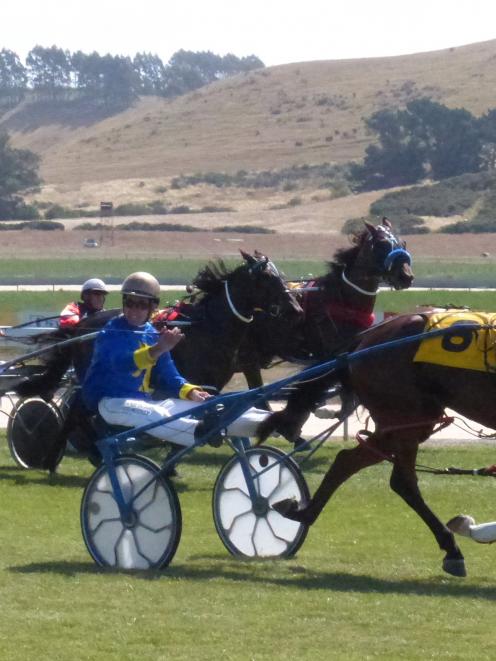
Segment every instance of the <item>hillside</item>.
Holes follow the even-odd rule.
[[[182,173],[278,169],[295,165],[344,162],[361,158],[372,137],[366,134],[363,119],[378,109],[400,105],[416,97],[427,96],[450,107],[464,107],[478,115],[495,106],[496,68],[496,44],[495,40],[446,50],[406,56],[360,60],[326,61],[285,65],[260,70],[215,83],[195,92],[173,100],[146,97],[122,113],[103,119],[61,107],[52,108],[23,105],[0,119],[0,128],[9,129],[14,146],[31,149],[42,156],[41,174],[47,186],[37,200],[84,206],[96,205],[101,199],[138,200],[162,199],[184,203],[184,195],[200,206],[211,201],[213,187],[189,189],[183,194],[170,190],[171,178]],[[287,203],[295,193],[281,194],[280,190],[248,192],[239,191],[222,192],[224,202],[240,214],[266,212],[271,207]],[[319,223],[324,226],[330,196],[307,187],[297,204],[318,204]],[[224,223],[222,216],[213,220],[216,225]],[[301,208],[299,215],[304,218],[307,208]],[[234,222],[241,224],[244,220],[239,216]]]

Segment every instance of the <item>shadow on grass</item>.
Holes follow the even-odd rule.
[[[260,560],[235,560],[240,563],[239,569],[227,566],[221,557],[213,555],[209,558],[219,563],[217,568],[196,567],[178,564],[161,570],[139,571],[121,571],[99,567],[89,562],[55,562],[35,563],[19,566],[9,567],[8,571],[24,575],[50,573],[66,576],[85,575],[116,575],[131,576],[149,581],[185,579],[195,581],[209,581],[216,579],[265,585],[270,584],[280,587],[308,590],[323,590],[344,593],[358,593],[403,594],[430,597],[463,598],[496,601],[496,587],[479,584],[465,584],[462,579],[444,576],[426,579],[385,579],[363,574],[348,574],[341,572],[315,572],[299,565],[280,566],[283,561],[279,560],[278,572],[286,571],[288,575],[275,577],[261,571],[264,563]],[[274,569],[274,560],[268,560],[268,569],[271,573]],[[257,572],[250,574],[250,566]]]
[[[60,487],[84,488],[89,481],[89,477],[73,475],[65,475],[57,473],[54,475],[50,475],[45,471],[33,469],[31,470],[19,468],[17,469],[10,466],[0,466],[0,480],[7,480],[17,485],[23,486],[28,485],[42,485]]]

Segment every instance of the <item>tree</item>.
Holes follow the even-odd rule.
[[[0,50],[0,101],[5,104],[14,105],[20,102],[24,95],[27,84],[27,72],[16,53],[7,49]]]
[[[86,96],[91,97],[101,97],[103,90],[103,67],[102,57],[96,52],[89,54],[78,51],[72,55],[71,62],[76,88]]]
[[[415,183],[428,175],[435,179],[442,179],[470,172],[476,172],[480,169],[482,144],[480,127],[477,119],[464,109],[451,109],[425,98],[409,102],[404,110],[384,110],[373,114],[366,122],[369,129],[378,134],[378,144],[368,146],[363,164],[353,166],[351,172],[362,188],[367,189]]]
[[[256,68],[260,68],[264,66],[261,60],[252,55],[241,59],[231,54],[222,57],[209,51],[198,52],[179,50],[169,60],[166,70],[168,96],[179,95],[201,87],[217,80]]]
[[[44,48],[40,46],[36,46],[27,54],[26,63],[29,68],[29,74],[32,86],[35,90],[39,90],[54,98],[58,96],[62,90],[70,88],[71,84],[71,75],[72,69],[70,53],[54,46],[50,48]]]
[[[496,168],[496,109],[491,109],[479,119],[480,134],[482,143],[481,156],[481,169],[485,170],[494,169]]]
[[[106,106],[119,106],[128,104],[137,97],[139,91],[140,81],[129,57],[115,56],[108,54],[102,58],[102,81],[104,101]]]
[[[139,53],[135,55],[133,62],[133,67],[139,78],[140,84],[140,94],[147,95],[163,95],[166,91],[166,69],[161,59],[156,55],[149,53]]]
[[[39,156],[30,151],[10,148],[8,134],[0,134],[0,219],[18,218],[18,210],[23,204],[22,197],[18,194],[36,189],[41,182],[38,174]]]
[[[435,179],[439,180],[471,172],[477,172],[480,168],[480,154],[482,145],[478,120],[468,111],[464,109],[451,109],[425,98],[412,101],[407,104],[407,111],[413,118],[412,130],[416,139],[423,142],[431,176]]]

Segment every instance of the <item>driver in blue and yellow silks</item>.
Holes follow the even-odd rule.
[[[136,427],[181,413],[205,401],[211,395],[200,387],[189,383],[179,374],[169,352],[184,338],[179,328],[165,329],[159,332],[148,321],[159,304],[160,286],[154,275],[144,272],[139,272],[128,275],[122,286],[123,314],[109,321],[97,338],[91,363],[82,386],[82,398],[87,409],[92,412],[98,411],[108,424],[130,427]],[[195,441],[195,431],[200,421],[184,416],[170,423],[158,426],[149,430],[149,434],[178,445],[191,446]],[[258,425],[268,415],[266,410],[250,409],[228,427],[227,431],[236,436],[253,436]],[[161,392],[165,391],[168,397],[165,401],[153,401],[152,370],[154,383]]]

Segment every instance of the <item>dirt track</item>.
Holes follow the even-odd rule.
[[[240,248],[250,251],[257,248],[275,259],[285,258],[326,260],[330,258],[337,248],[349,245],[348,238],[340,234],[291,233],[263,234],[248,234],[201,232],[137,232],[115,231],[112,242],[110,235],[106,235],[101,249],[88,249],[83,247],[83,240],[90,235],[99,238],[97,233],[68,230],[48,232],[24,231],[3,231],[1,237],[4,256],[41,257],[59,258],[65,256],[100,258],[148,255],[152,257],[169,256],[202,257],[237,255]],[[451,235],[429,234],[406,237],[408,249],[418,258],[430,258],[451,259],[455,257],[480,258],[483,253],[490,253],[488,259],[496,259],[496,234]]]

